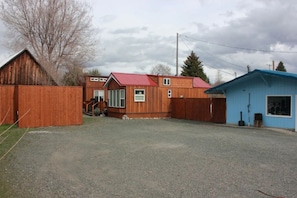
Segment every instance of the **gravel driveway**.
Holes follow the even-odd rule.
[[[292,198],[297,196],[297,134],[292,132],[284,133],[266,129],[240,128],[174,119],[150,120],[123,120],[105,117],[98,118],[87,118],[88,122],[81,126],[40,128],[31,130],[11,153],[0,162],[0,180],[3,185],[0,188],[5,189],[6,193],[0,197],[98,197],[103,198],[140,197],[166,197],[170,198],[213,197],[261,197],[265,198],[274,197]]]

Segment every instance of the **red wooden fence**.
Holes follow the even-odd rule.
[[[3,89],[4,86],[0,86],[0,103],[1,107],[0,112],[0,119],[8,108],[13,109],[12,114],[18,114],[13,119],[7,120],[6,124],[11,124],[19,118],[18,126],[21,128],[37,127],[50,126],[58,126],[75,125],[82,124],[82,87],[69,87],[47,86],[30,86],[21,85],[14,87],[14,96],[12,102],[10,97],[7,101],[5,97],[3,97],[6,89]]]
[[[226,123],[226,102],[225,98],[172,98],[172,106],[171,104],[172,110],[171,117],[173,118],[184,119],[200,121],[212,122],[217,123]]]
[[[3,124],[11,124],[15,122],[16,118],[15,110],[15,106],[16,106],[14,101],[15,91],[15,86],[12,86],[9,85],[5,86],[0,86],[0,125]]]

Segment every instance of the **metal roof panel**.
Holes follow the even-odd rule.
[[[137,74],[119,73],[112,73],[113,76],[116,80],[121,86],[127,86],[132,85],[139,86],[157,86],[157,83],[152,80],[148,75],[142,74]]]
[[[194,77],[193,80],[193,87],[196,88],[211,88],[211,86],[200,78],[198,77]]]
[[[224,93],[227,88],[242,82],[259,76],[270,76],[282,78],[289,78],[297,80],[297,74],[293,73],[284,72],[280,71],[268,70],[259,70],[257,69],[253,71],[243,75],[239,77],[227,82],[217,86],[211,88],[205,91],[206,94],[224,94]]]

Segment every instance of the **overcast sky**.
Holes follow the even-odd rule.
[[[94,24],[100,41],[98,48],[98,56],[95,61],[88,65],[98,69],[102,74],[107,75],[111,72],[144,73],[150,73],[151,69],[158,64],[164,64],[170,66],[174,75],[176,70],[176,34],[179,33],[179,74],[184,61],[193,49],[203,63],[205,72],[212,82],[216,81],[218,70],[226,81],[233,79],[236,73],[237,77],[246,73],[248,64],[251,69],[270,69],[274,59],[276,67],[279,61],[283,62],[288,72],[297,73],[297,4],[296,0],[218,0],[128,0],[124,1],[112,0],[105,1],[99,0],[85,0],[92,7]]]

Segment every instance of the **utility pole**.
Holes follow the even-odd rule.
[[[275,70],[274,60],[272,60],[272,65],[268,64],[267,65],[269,66],[269,70],[271,70],[271,66],[272,66],[272,70]]]
[[[176,76],[178,76],[178,41],[179,33],[177,33],[176,44]]]

